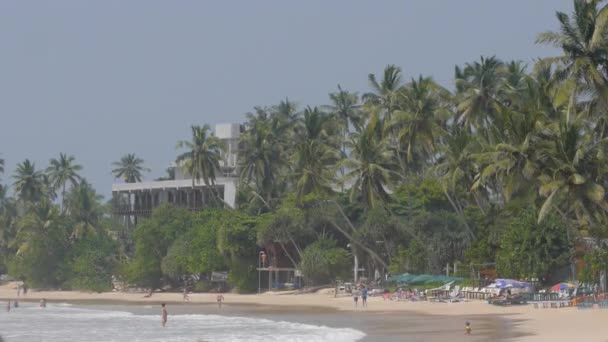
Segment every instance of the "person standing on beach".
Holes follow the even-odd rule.
[[[188,301],[189,302],[190,300],[189,295],[187,289],[186,285],[185,287],[184,285],[183,295],[183,299],[184,301]]]
[[[365,285],[364,287],[363,285],[362,291],[361,289],[362,305],[363,307],[367,307],[367,304],[368,290]]]
[[[358,305],[359,293],[357,289],[353,289],[353,293],[352,291],[354,303],[355,308],[357,308]]]
[[[163,328],[165,327],[168,317],[168,313],[165,307],[165,303],[162,303],[161,306],[162,307],[161,314],[161,323]]]
[[[222,306],[222,302],[224,301],[224,296],[222,294],[218,294],[216,298],[218,305],[218,306],[221,310]]]

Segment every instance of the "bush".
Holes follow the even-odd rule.
[[[567,236],[567,228],[560,219],[553,215],[544,219],[541,223],[537,223],[537,214],[533,207],[522,211],[519,216],[513,219],[502,237],[500,249],[496,257],[498,274],[503,277],[520,278],[536,278],[545,279],[549,277],[551,273],[568,264],[571,253],[571,246]]]
[[[108,236],[102,233],[98,233],[95,235],[88,235],[77,241],[74,245],[71,251],[71,259],[68,265],[69,278],[67,284],[71,289],[86,290],[90,290],[98,292],[107,291],[112,289],[112,275],[117,268],[117,261],[115,257],[118,252],[118,244]]]
[[[345,249],[336,247],[336,241],[328,238],[322,238],[310,245],[304,250],[300,264],[300,268],[307,281],[313,284],[326,284],[338,278],[345,279],[349,277],[351,264],[350,259],[350,254]]]

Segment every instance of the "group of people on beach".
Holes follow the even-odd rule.
[[[359,297],[361,297],[362,301],[362,307],[367,307],[367,303],[368,291],[367,287],[364,285],[360,285],[355,290],[354,288],[352,292],[354,303],[355,308],[359,307],[358,306]]]
[[[28,291],[28,287],[22,282],[18,284],[17,289],[17,297],[19,298],[23,294],[24,298],[26,296]],[[7,301],[6,310],[7,312],[11,312],[11,308],[18,308],[19,306],[19,301],[17,298],[12,301],[10,299]],[[46,308],[46,299],[42,298],[39,303],[39,307],[44,308]]]

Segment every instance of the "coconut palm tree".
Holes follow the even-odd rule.
[[[452,114],[448,107],[448,101],[449,93],[430,78],[419,76],[418,81],[414,79],[403,88],[402,109],[395,111],[392,119],[385,127],[389,132],[393,132],[398,139],[399,145],[405,152],[408,164],[413,162],[415,150],[421,153],[428,158],[434,154],[437,139],[443,134],[445,123]]]
[[[578,120],[568,123],[564,120],[559,123],[548,127],[541,133],[541,137],[552,143],[543,153],[547,155],[538,178],[540,184],[539,192],[545,199],[539,213],[539,222],[554,208],[567,215],[572,215],[581,227],[597,225],[604,222],[608,216],[608,206],[605,200],[605,193],[604,176],[608,171],[608,160],[605,156],[608,149],[608,139],[603,139],[599,141],[591,141],[591,135],[583,130],[583,126]]]
[[[457,123],[465,125],[471,129],[477,129],[480,133],[484,133],[483,128],[487,128],[491,122],[499,103],[498,99],[498,95],[504,83],[505,71],[503,62],[493,56],[487,58],[482,56],[479,62],[467,63],[464,69],[456,68],[456,80],[458,105],[457,106]]]
[[[24,162],[18,163],[13,178],[15,182],[13,185],[20,200],[24,202],[33,203],[43,198],[45,191],[44,176],[41,171],[36,170],[35,165],[28,158]]]
[[[586,97],[590,93],[594,94],[597,106],[596,113],[603,113],[608,107],[608,79],[607,75],[608,59],[608,9],[606,5],[599,7],[601,0],[574,0],[574,11],[571,16],[558,11],[556,15],[560,25],[560,32],[550,31],[540,33],[537,38],[537,43],[552,45],[563,50],[563,55],[545,59],[544,63],[552,64],[557,67],[556,78],[560,81],[562,89],[570,94],[570,99],[565,121],[569,123],[578,100],[577,96],[582,93]]]
[[[243,147],[240,156],[240,175],[241,181],[246,187],[251,189],[250,201],[263,201],[263,206],[269,209],[273,206],[272,201],[279,196],[288,164],[288,147],[294,143],[290,141],[292,123],[270,112],[266,109],[257,107],[255,113],[247,113],[246,131],[240,136],[240,142]]]
[[[340,158],[337,148],[337,144],[332,136],[332,124],[334,124],[331,116],[318,110],[318,108],[311,108],[306,108],[298,131],[296,148],[293,158],[296,193],[297,200],[300,201],[302,197],[312,192],[322,195],[332,194],[332,186],[335,176],[335,165]]]
[[[361,120],[361,115],[358,94],[343,90],[339,84],[338,87],[338,91],[328,94],[332,104],[324,107],[335,116],[335,118],[339,121],[343,136],[345,140],[349,130],[349,124],[357,130],[360,130]]]
[[[50,160],[50,164],[46,171],[49,178],[50,184],[53,190],[61,188],[61,209],[63,213],[65,202],[66,186],[68,183],[72,186],[76,186],[81,178],[81,176],[77,173],[82,170],[82,166],[74,163],[75,161],[75,157],[71,155],[69,156],[61,152],[58,159],[54,158]]]
[[[392,117],[393,110],[399,109],[399,96],[403,85],[401,72],[401,68],[394,65],[387,65],[384,70],[383,78],[379,83],[374,74],[368,74],[369,84],[372,89],[372,92],[362,95],[362,100],[367,103],[379,106],[383,109],[385,118],[389,121]]]
[[[397,169],[398,165],[391,152],[386,138],[378,137],[374,126],[379,120],[372,118],[368,123],[367,127],[361,132],[351,134],[349,142],[349,147],[351,150],[351,156],[343,162],[349,171],[345,177],[345,181],[354,181],[351,190],[350,197],[351,201],[356,201],[362,204],[366,208],[370,209],[379,207],[390,201],[390,197],[388,193],[392,183],[392,179],[398,177]]]
[[[220,170],[220,163],[222,152],[225,147],[223,142],[212,133],[209,125],[199,126],[193,125],[191,128],[191,140],[178,142],[176,148],[186,148],[187,151],[179,155],[176,160],[177,164],[182,166],[192,177],[192,186],[201,181],[208,187],[214,189],[216,176],[216,172]]]
[[[76,240],[87,234],[94,234],[98,232],[99,228],[99,221],[102,215],[102,208],[100,204],[102,197],[96,193],[92,186],[83,179],[77,185],[73,186],[67,197],[66,205],[71,217],[75,222],[72,229],[71,238]]]
[[[34,237],[39,236],[47,237],[49,227],[58,219],[59,213],[56,206],[52,204],[50,200],[44,198],[39,201],[31,205],[29,210],[22,218],[17,221],[17,233],[15,243],[17,247],[16,256],[27,252],[31,247],[31,242]]]
[[[144,160],[138,157],[134,154],[127,154],[121,158],[121,160],[111,164],[115,167],[112,171],[115,178],[122,178],[126,183],[130,183],[141,182],[143,177],[141,173],[148,172],[151,170],[143,166]]]

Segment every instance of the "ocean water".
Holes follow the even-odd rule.
[[[60,341],[105,342],[141,341],[150,342],[187,342],[246,341],[250,342],[263,341],[351,342],[363,339],[365,333],[349,328],[333,328],[322,326],[275,320],[233,316],[229,317],[210,314],[171,314],[171,307],[168,308],[170,318],[165,329],[160,326],[160,311],[158,307],[148,307],[145,313],[139,313],[92,308],[67,304],[48,304],[47,308],[43,309],[34,304],[25,303],[9,312],[0,311],[0,334],[6,342],[56,342]]]

